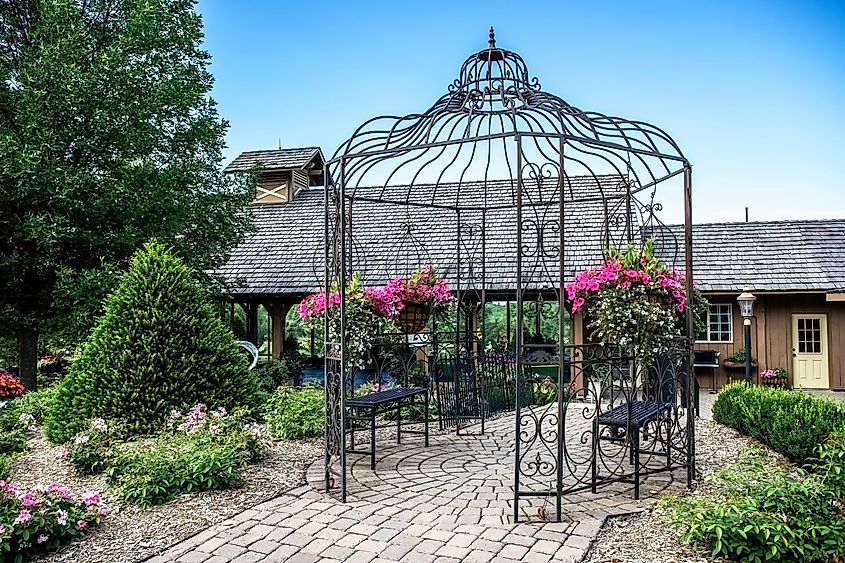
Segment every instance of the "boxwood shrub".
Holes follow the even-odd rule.
[[[57,386],[56,396],[45,424],[47,437],[56,442],[64,442],[86,428],[89,420],[97,417],[120,423],[129,435],[149,434],[160,431],[172,409],[186,408],[203,401],[211,408],[259,407],[258,384],[254,373],[249,371],[230,330],[218,319],[200,287],[193,280],[189,269],[160,244],[150,243],[138,252],[115,293],[107,299],[103,315],[68,374]]]
[[[816,457],[819,447],[836,429],[845,428],[845,403],[828,398],[774,388],[747,385],[743,382],[735,382],[722,389],[713,406],[713,416],[716,421],[736,429],[742,433],[753,437],[798,463],[805,463]]]
[[[316,387],[305,387],[299,388],[281,387],[271,394],[265,405],[265,417],[268,423],[271,435],[278,439],[297,439],[322,435],[325,424],[325,402],[323,390]]]

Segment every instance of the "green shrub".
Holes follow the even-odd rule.
[[[816,457],[818,448],[835,430],[845,427],[845,404],[828,398],[809,395],[804,393],[759,386],[750,386],[738,381],[723,388],[713,406],[713,418],[717,421],[755,438],[798,463],[805,463]]]
[[[133,442],[120,442],[123,435],[119,427],[100,419],[93,419],[86,431],[75,436],[69,447],[70,460],[80,474],[95,474],[105,471],[109,482],[116,487],[118,496],[127,501],[147,505],[164,503],[179,494],[204,490],[228,488],[241,482],[240,471],[244,465],[259,458],[269,442],[260,426],[246,422],[246,411],[237,411],[230,414],[222,406],[210,412],[205,404],[197,404],[184,414],[174,409],[160,435],[152,438],[142,438]]]
[[[14,461],[12,457],[4,454],[0,454],[0,480],[7,480],[9,476],[11,469],[13,461]]]
[[[290,388],[280,386],[269,398],[265,406],[265,414],[272,437],[282,439],[296,439],[321,435],[325,424],[325,401],[322,389],[314,387]]]
[[[845,519],[840,506],[842,497],[825,485],[825,480],[820,474],[808,473],[774,461],[761,448],[752,448],[743,453],[742,457],[715,476],[716,490],[707,494],[684,497],[668,497],[658,503],[668,521],[682,530],[682,539],[707,547],[714,557],[724,556],[736,561],[747,562],[777,561],[788,562],[829,562],[845,556]]]
[[[21,397],[13,400],[0,410],[0,454],[8,456],[10,462],[15,455],[26,451],[28,447],[29,432],[34,428],[36,421],[34,417],[21,406],[26,406]]]
[[[10,408],[18,414],[18,416],[24,414],[32,416],[34,420],[37,424],[43,424],[49,413],[55,394],[55,386],[32,392],[28,392],[8,405],[7,408]]]
[[[108,467],[113,448],[119,436],[119,432],[103,420],[98,418],[91,421],[89,430],[74,437],[69,448],[69,460],[79,474],[86,475],[99,474]]]
[[[825,480],[826,485],[840,498],[845,498],[845,429],[840,429],[832,433],[828,439],[819,449],[819,458],[814,461],[815,470],[822,475]]]
[[[301,355],[297,352],[287,352],[279,359],[274,358],[261,364],[256,368],[255,372],[262,389],[272,393],[278,386],[286,385],[295,386],[300,384],[303,376],[303,363]]]
[[[0,433],[0,454],[9,455],[25,451],[27,448],[27,436],[25,431],[20,429],[16,429],[11,431],[7,431]]]
[[[118,496],[125,501],[145,505],[162,504],[183,493],[230,488],[241,484],[241,469],[254,459],[254,438],[247,431],[216,436],[207,433],[187,434],[164,434],[154,439],[145,440],[116,454],[110,467],[106,472],[109,483],[115,486]]]
[[[120,423],[131,436],[159,432],[173,408],[185,408],[203,401],[213,408],[221,406],[257,408],[259,404],[258,385],[254,373],[250,372],[232,334],[217,317],[200,288],[192,279],[190,270],[161,245],[151,242],[138,252],[115,293],[107,299],[104,314],[66,377],[57,384],[55,401],[44,426],[48,437],[55,442],[64,442],[84,429],[89,420],[96,417]]]

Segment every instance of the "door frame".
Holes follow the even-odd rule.
[[[814,312],[796,313],[791,313],[790,332],[792,380],[793,388],[808,389],[831,389],[831,360],[830,333],[828,324],[829,316],[827,312]],[[802,387],[798,385],[796,365],[797,345],[797,335],[798,331],[797,318],[816,318],[820,319],[821,341],[822,349],[821,355],[825,360],[823,364],[824,366],[827,383],[827,387]]]

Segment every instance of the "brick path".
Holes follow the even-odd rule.
[[[161,555],[148,560],[152,563],[170,561],[204,563],[277,561],[308,562],[348,561],[353,563],[495,561],[564,562],[581,560],[607,516],[636,512],[652,504],[663,491],[683,488],[685,472],[659,474],[643,479],[641,501],[633,501],[631,484],[606,485],[595,495],[585,491],[564,497],[563,522],[539,522],[536,509],[545,499],[537,499],[525,508],[522,516],[533,521],[513,524],[513,414],[488,422],[485,436],[444,434],[432,436],[430,448],[423,448],[419,437],[407,437],[401,447],[388,438],[381,438],[376,471],[370,471],[367,457],[350,456],[349,503],[343,504],[321,492],[322,472],[320,460],[308,470],[307,484],[244,512],[174,546]],[[573,438],[581,433],[569,429]],[[553,499],[547,509],[554,512]],[[579,414],[573,412],[573,425]]]

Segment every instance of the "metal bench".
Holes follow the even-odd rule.
[[[616,406],[608,411],[601,413],[593,419],[592,493],[595,493],[598,476],[598,463],[600,440],[624,443],[629,443],[630,462],[634,467],[633,479],[622,479],[619,481],[634,484],[634,500],[639,499],[640,479],[641,473],[640,454],[644,451],[640,447],[640,432],[648,424],[652,422],[659,425],[665,417],[664,413],[671,412],[673,404],[651,401],[633,401]],[[671,439],[667,437],[664,451],[647,450],[646,453],[663,456],[667,459],[667,468],[671,462]],[[609,427],[612,432],[607,436],[601,436],[601,426]]]
[[[376,415],[392,412],[396,413],[397,444],[401,444],[401,434],[423,435],[425,439],[425,446],[429,447],[429,406],[430,402],[429,389],[425,387],[412,387],[410,388],[395,388],[346,399],[345,404],[349,412],[347,419],[351,435],[350,447],[345,453],[369,455],[371,459],[371,469],[375,470],[376,462]],[[401,409],[416,404],[424,404],[424,431],[410,430],[402,430],[402,416]],[[370,433],[370,449],[361,449],[355,447],[355,428],[358,421],[368,422]]]

